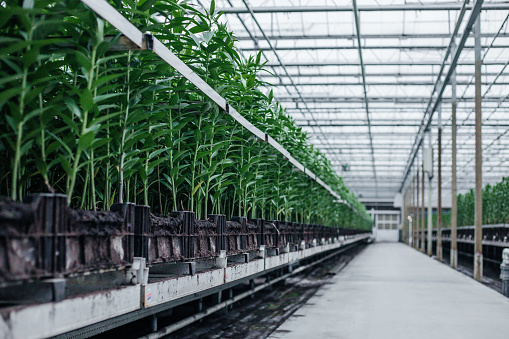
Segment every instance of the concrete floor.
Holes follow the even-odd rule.
[[[299,310],[276,330],[269,338],[340,338],[349,339],[388,338],[392,339],[401,338],[409,339],[418,338],[474,338],[505,339],[509,338],[509,299],[472,279],[400,243],[376,243],[369,246],[350,262],[348,266],[338,274]]]

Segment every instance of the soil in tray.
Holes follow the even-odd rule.
[[[271,231],[275,231],[276,229],[276,228],[275,224],[270,222],[266,222],[265,225],[265,230]]]
[[[227,221],[226,224],[226,234],[229,235],[241,234],[242,232],[242,226],[240,223],[233,221]]]
[[[228,254],[232,254],[240,252],[244,251],[240,247],[240,243],[237,242],[239,237],[242,235],[242,226],[240,223],[233,221],[227,221],[226,226],[226,237],[228,244],[227,245]]]
[[[154,235],[165,235],[174,234],[179,235],[184,234],[183,224],[182,219],[160,214],[152,213],[151,212],[150,217],[152,225],[152,231]]]
[[[247,242],[247,250],[254,250],[258,248],[257,238],[257,234],[259,230],[258,226],[252,223],[248,222],[247,223],[247,229],[248,233]]]
[[[246,223],[248,231],[248,232],[252,233],[256,233],[257,229],[258,231],[258,226],[256,224],[249,222]]]
[[[0,227],[0,236],[14,236],[28,233],[28,230],[34,229],[35,217],[33,206],[29,204],[20,204],[7,197],[0,196],[0,223],[3,227]]]
[[[196,253],[197,257],[203,258],[207,257],[216,256],[215,246],[216,236],[217,236],[216,227],[215,223],[213,223],[207,220],[195,220],[195,231],[198,236],[197,242],[198,242],[197,247],[198,253]]]
[[[200,229],[209,231],[210,229],[210,232],[215,233],[216,228],[216,224],[207,220],[199,220],[195,219],[195,226],[198,231]]]
[[[99,211],[77,210],[69,210],[70,221],[71,225],[70,229],[82,233],[94,234],[96,233],[111,234],[120,231],[124,231],[124,220],[118,213],[109,211]]]

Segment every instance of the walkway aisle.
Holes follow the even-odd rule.
[[[276,330],[270,338],[305,338],[382,339],[445,338],[474,339],[489,338],[509,339],[509,299],[472,279],[400,243],[376,243],[369,246],[350,262],[348,266],[331,280],[331,284],[325,286],[289,319]]]

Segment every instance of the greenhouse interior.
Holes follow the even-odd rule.
[[[0,338],[311,338],[508,338],[509,294],[509,106],[509,1],[457,0],[215,0],[0,0],[0,315]]]

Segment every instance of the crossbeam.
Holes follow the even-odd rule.
[[[364,97],[340,96],[302,96],[306,102],[318,101],[319,102],[350,102],[355,103],[364,102]],[[428,103],[428,98],[424,97],[405,97],[387,96],[382,97],[370,97],[370,102],[376,102],[409,103],[415,103],[424,104]],[[278,95],[278,100],[281,102],[299,102],[300,98],[293,96],[285,96],[279,97]],[[503,101],[506,97],[485,97],[482,102],[499,102]],[[465,97],[460,100],[463,102],[472,102],[476,99],[473,97]],[[449,102],[452,100],[450,96],[441,98],[442,102]]]
[[[286,34],[284,35],[266,35],[271,40],[353,40],[357,37],[352,34],[323,34],[301,35]],[[420,34],[363,34],[361,39],[366,40],[374,39],[378,40],[383,39],[396,39],[400,40],[415,39],[446,39],[450,38],[450,34],[438,33],[424,33]],[[264,40],[264,36],[248,36],[242,35],[237,37],[238,41]],[[493,33],[483,33],[482,38],[492,38],[497,34]],[[497,37],[509,37],[509,33],[500,33]]]
[[[311,77],[315,78],[322,77],[343,77],[347,78],[352,77],[358,78],[362,75],[359,73],[354,73],[336,72],[332,73],[328,72],[297,72],[299,73],[294,72],[289,74],[292,77]],[[434,74],[427,72],[378,72],[374,73],[370,72],[370,73],[365,75],[368,77],[429,77],[431,78]],[[457,73],[457,77],[472,77],[472,73]],[[486,72],[482,75],[489,76],[496,76],[500,74],[497,72]],[[274,78],[273,74],[265,73],[261,73],[260,76],[263,77]],[[281,74],[281,77],[285,77],[285,75]]]
[[[406,4],[404,5],[374,5],[358,6],[358,12],[388,12],[397,11],[401,12],[412,11],[458,11],[462,9],[462,4]],[[347,6],[264,6],[262,7],[251,7],[251,11],[254,13],[263,13],[267,14],[278,13],[299,13],[322,12],[351,12],[353,7]],[[481,10],[491,10],[503,11],[509,9],[509,4],[504,2],[505,3],[492,3],[483,5]],[[217,11],[227,14],[250,14],[249,10],[245,8],[235,7],[230,8],[218,8]],[[473,5],[467,5],[465,9],[472,9]]]
[[[376,66],[380,67],[385,66],[441,66],[443,62],[439,61],[412,61],[365,61],[364,64],[366,66]],[[359,62],[345,61],[324,61],[320,62],[318,61],[316,62],[291,62],[285,63],[285,67],[314,67],[337,66],[359,66]],[[492,65],[501,66],[505,65],[505,61],[487,61],[482,64],[488,66]],[[463,60],[460,62],[456,61],[456,65],[460,66],[462,65],[469,66],[473,66],[475,61]],[[265,65],[268,67],[276,67],[281,66],[277,63],[270,62]]]
[[[364,104],[366,112],[366,118],[368,130],[368,134],[370,143],[371,155],[372,160],[373,174],[375,178],[375,188],[378,193],[378,183],[375,162],[373,142],[372,132],[371,127],[369,107],[369,103],[367,93],[367,87],[366,82],[365,69],[363,60],[363,56],[361,44],[361,39],[360,20],[357,5],[357,1],[353,0],[352,3],[353,7],[353,11],[355,22],[356,33],[357,41],[357,50],[358,50],[362,79],[364,98]]]
[[[420,50],[434,50],[441,51],[448,48],[448,46],[438,45],[414,45],[416,46],[409,45],[405,46],[391,45],[368,45],[364,44],[361,49],[372,50],[399,50],[403,51]],[[277,46],[277,45],[273,48],[278,51],[289,51],[312,50],[318,51],[325,50],[356,50],[358,46],[347,46],[349,45],[338,46]],[[247,52],[248,51],[272,51],[272,48],[268,47],[261,47],[255,46],[253,47],[243,47],[242,50]],[[509,48],[509,45],[494,45],[489,48],[496,49],[505,49]],[[465,46],[464,49],[474,50],[476,46]],[[487,44],[483,48],[489,47]]]
[[[278,86],[335,86],[363,86],[363,83],[345,82],[304,82],[302,83],[289,84],[287,83],[275,83],[271,85]],[[432,86],[435,84],[432,82],[428,82],[410,81],[412,82],[404,81],[395,81],[393,82],[372,82],[366,83],[366,86]],[[457,82],[457,86],[470,86],[472,82],[466,82]],[[503,86],[509,85],[509,82],[498,82],[493,85],[499,86],[505,85]],[[485,81],[481,83],[484,85],[491,85],[493,83]],[[366,76],[370,76],[368,73]]]
[[[399,191],[402,192],[407,178],[411,170],[413,164],[417,156],[418,151],[424,140],[425,134],[431,124],[433,117],[435,111],[442,100],[442,96],[449,81],[458,64],[458,60],[463,48],[475,22],[479,16],[483,4],[483,0],[476,0],[476,1],[471,10],[469,18],[467,22],[460,40],[454,51],[451,51],[452,46],[456,45],[455,39],[462,23],[463,14],[460,15],[450,39],[449,48],[443,59],[441,70],[443,70],[445,65],[448,64],[449,52],[450,50],[452,56],[449,68],[444,80],[441,79],[441,71],[437,77],[435,88],[431,94],[427,108],[423,116],[422,122],[422,126],[417,134],[412,148],[412,152],[407,163],[404,176]],[[467,8],[466,0],[463,6]],[[426,123],[426,117],[428,118]],[[435,94],[435,89],[437,90]]]

